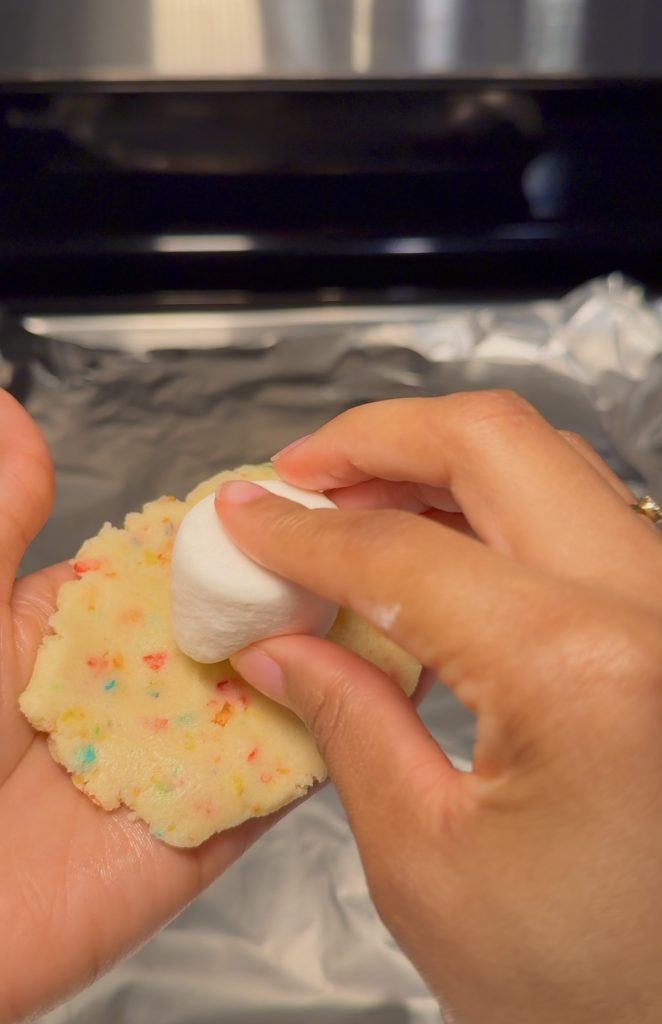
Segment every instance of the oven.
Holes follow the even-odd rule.
[[[515,387],[558,425],[582,432],[636,488],[662,492],[662,79],[662,6],[652,0],[113,0],[0,0],[0,381],[23,401],[47,433],[60,482],[53,517],[27,553],[25,571],[71,555],[83,538],[163,491],[182,494],[217,469],[267,459],[274,450],[349,406],[388,397],[441,394],[464,388]],[[144,949],[44,1021],[58,1022],[291,1022],[423,1024],[438,1020],[436,1005],[376,918],[339,803],[330,788],[294,812]],[[472,720],[440,687],[422,709],[426,722],[458,765],[469,766]]]

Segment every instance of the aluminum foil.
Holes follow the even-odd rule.
[[[560,301],[462,306],[312,307],[308,309],[87,316],[9,317],[0,320],[0,381],[16,393],[42,426],[53,452],[59,485],[53,516],[24,559],[25,572],[69,555],[107,519],[119,524],[125,512],[162,493],[182,495],[201,479],[225,467],[266,459],[273,451],[353,404],[391,397],[449,393],[459,389],[507,386],[522,392],[556,425],[581,432],[638,489],[662,496],[662,305],[646,301],[641,289],[616,275],[581,288]],[[212,1024],[350,1024],[426,1024],[440,1019],[435,1002],[380,923],[368,897],[360,863],[335,793],[329,788],[292,813],[142,950],[66,1005],[41,1018],[49,1023]],[[421,713],[439,741],[459,766],[468,767],[473,733],[471,718],[440,685],[426,701]]]

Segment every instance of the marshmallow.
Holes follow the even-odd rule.
[[[325,635],[337,616],[338,606],[261,567],[239,550],[226,532],[215,510],[215,497],[213,493],[196,504],[180,522],[173,550],[171,570],[171,615],[174,638],[180,649],[188,656],[202,663],[221,661],[254,642],[278,635],[297,633]],[[254,481],[268,491],[310,508],[336,508],[333,502],[321,494],[300,489],[276,480]]]

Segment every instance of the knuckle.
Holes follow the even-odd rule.
[[[466,393],[458,396],[461,422],[468,428],[477,428],[482,429],[487,426],[492,430],[504,431],[512,429],[513,424],[519,425],[524,421],[530,421],[535,418],[539,418],[539,414],[531,404],[516,392],[508,389],[495,389],[479,392]]]
[[[347,728],[348,707],[351,699],[351,682],[346,672],[342,669],[335,669],[325,681],[324,687],[307,693],[308,700],[305,714],[306,722],[317,743],[321,756],[329,766],[333,766],[335,749],[343,749]]]
[[[529,417],[538,415],[532,405],[518,393],[509,389],[493,389],[476,395],[478,409],[478,413],[489,419],[495,419],[517,417]]]
[[[277,536],[282,550],[289,551],[305,536],[310,527],[308,511],[297,504],[290,502],[287,506],[283,504],[273,516],[270,522],[261,524],[262,528],[268,530]]]
[[[363,428],[372,417],[373,413],[383,411],[388,402],[382,401],[355,405],[343,411],[337,415],[331,423],[336,425],[347,431],[350,436],[354,430]]]
[[[366,573],[383,558],[383,552],[392,550],[392,545],[400,544],[403,534],[403,528],[409,517],[407,513],[392,509],[346,511],[341,515],[334,513],[333,524],[338,532],[334,537],[329,531],[320,529],[320,543],[328,542],[332,546],[333,551],[340,552],[344,564],[364,569]]]
[[[253,508],[259,513],[252,523],[248,523],[248,516],[243,519],[241,528],[247,541],[251,541],[250,552],[252,556],[258,556],[261,563],[267,568],[277,572],[281,572],[289,578],[296,579],[310,556],[310,552],[316,549],[324,535],[321,524],[315,517],[320,510],[310,510],[292,502],[286,502],[282,499],[273,499],[279,503],[260,509],[261,502],[247,508]]]
[[[662,652],[658,634],[659,626],[638,610],[634,611],[620,602],[615,604],[610,600],[604,600],[574,608],[570,601],[558,610],[558,628],[553,630],[548,644],[554,646],[555,664],[561,666],[573,680],[572,700],[579,700],[582,706],[590,709],[592,716],[613,715],[614,701],[629,704],[632,698],[642,708],[645,704],[644,695],[658,692],[662,698],[660,660]]]
[[[658,638],[653,633],[660,623],[648,625],[638,613],[631,617],[623,612],[617,616],[605,616],[603,627],[588,643],[579,677],[579,693],[582,707],[588,711],[592,730],[604,737],[603,742],[613,756],[654,754],[659,766],[662,753],[658,743],[662,718],[662,675],[660,668],[662,651]],[[619,721],[619,728],[614,728],[614,721]]]
[[[562,429],[557,432],[563,439],[573,447],[584,453],[595,455],[597,454],[591,444],[580,434],[576,432]]]

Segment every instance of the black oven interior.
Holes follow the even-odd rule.
[[[645,81],[483,81],[372,83],[370,87],[333,83],[313,88],[192,88],[183,86],[6,88],[0,95],[0,299],[5,305],[165,297],[174,302],[248,300],[314,294],[319,298],[381,293],[396,299],[428,294],[527,294],[560,292],[593,277],[618,269],[654,288],[659,285],[662,242],[662,83]]]

